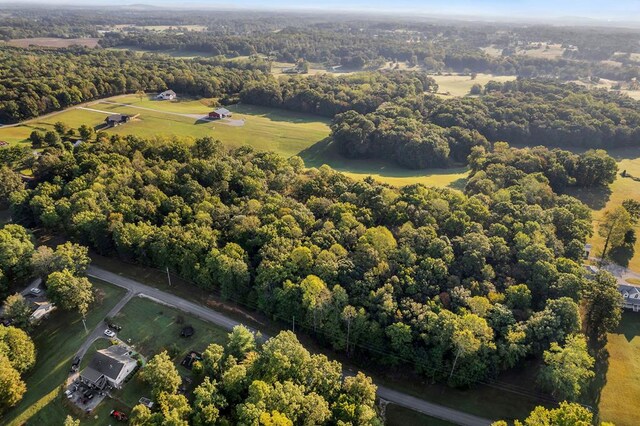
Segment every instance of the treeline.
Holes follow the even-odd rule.
[[[202,354],[202,360],[194,363],[192,372],[199,384],[194,390],[191,400],[177,391],[183,380],[166,351],[156,355],[143,368],[139,376],[150,385],[159,410],[152,410],[141,404],[134,407],[131,414],[131,424],[146,426],[170,423],[177,426],[223,424],[262,425],[320,425],[347,424],[357,426],[380,426],[384,423],[377,414],[375,405],[376,387],[370,378],[361,373],[343,378],[341,364],[330,360],[324,355],[312,355],[298,341],[293,332],[285,331],[261,344],[247,328],[237,325],[228,336],[228,342],[224,347],[212,342]]]
[[[331,117],[337,114],[351,110],[364,114],[375,111],[383,103],[407,97],[413,98],[425,92],[435,92],[438,87],[434,79],[421,72],[365,72],[344,76],[334,76],[323,74],[307,77],[300,76],[281,79],[271,78],[261,82],[248,83],[240,93],[240,100],[245,103],[285,109]]]
[[[139,90],[155,92],[170,88],[181,94],[202,97],[216,97],[239,92],[247,82],[265,80],[265,73],[250,66],[240,67],[224,67],[212,60],[189,60],[169,59],[149,54],[141,55],[131,52],[101,51],[79,48],[54,50],[48,49],[23,49],[0,47],[0,122],[16,122],[97,98],[135,92]]]
[[[521,79],[505,83],[490,82],[486,84],[483,95],[476,97],[444,99],[431,95],[405,96],[380,105],[374,112],[350,111],[336,115],[332,124],[332,136],[341,152],[351,158],[380,158],[391,159],[401,165],[410,168],[445,167],[452,163],[464,163],[474,146],[488,147],[490,143],[501,141],[522,145],[542,145],[550,147],[614,148],[640,145],[640,103],[625,96],[602,90],[590,90],[574,84],[562,84],[557,82]],[[578,179],[577,184],[590,186],[589,179]],[[596,177],[592,184],[600,185],[604,182]]]
[[[12,218],[30,226],[39,226],[65,234],[104,253],[150,265],[167,267],[200,286],[287,323],[293,320],[322,343],[352,356],[391,367],[408,366],[425,376],[457,386],[468,386],[496,376],[504,369],[522,365],[524,358],[540,358],[545,351],[563,348],[581,352],[579,302],[596,287],[587,283],[580,264],[585,240],[592,232],[590,210],[574,198],[555,195],[545,177],[529,173],[488,195],[469,188],[467,194],[415,185],[397,189],[368,180],[356,182],[326,167],[305,170],[301,158],[284,159],[272,153],[255,152],[247,146],[226,153],[219,142],[204,138],[191,145],[179,140],[155,141],[115,136],[109,142],[85,143],[72,152],[48,147],[33,165],[35,187],[11,193]],[[582,388],[572,386],[571,399]],[[553,378],[562,368],[548,370]]]
[[[547,179],[551,188],[556,192],[563,192],[570,186],[589,187],[610,185],[616,178],[618,169],[616,161],[603,150],[590,150],[582,154],[574,154],[570,152],[557,149],[550,150],[544,147],[525,148],[521,149],[511,148],[505,143],[496,143],[491,152],[486,152],[483,148],[475,149],[469,157],[469,165],[471,169],[467,188],[473,188],[474,192],[484,193],[488,195],[498,190],[511,185],[529,174],[540,174]]]

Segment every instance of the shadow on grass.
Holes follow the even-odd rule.
[[[634,257],[635,252],[633,244],[625,244],[624,246],[616,247],[610,250],[607,257],[614,261],[617,264],[628,268],[630,260]]]
[[[599,339],[591,336],[589,344],[591,353],[595,360],[594,369],[595,375],[590,384],[584,397],[583,403],[591,407],[597,417],[600,403],[602,391],[607,383],[607,373],[609,369],[609,353],[606,347],[606,339]]]
[[[590,208],[594,210],[599,210],[605,207],[610,198],[612,192],[609,186],[604,187],[578,188],[571,188],[566,191],[567,194],[576,197]]]

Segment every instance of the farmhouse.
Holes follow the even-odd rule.
[[[640,312],[640,287],[631,285],[619,284],[618,287],[618,291],[622,294],[623,298],[622,306],[626,309],[631,309],[635,312]]]
[[[219,108],[214,111],[209,113],[208,117],[211,119],[220,119],[229,117],[233,116],[231,112],[225,108]]]
[[[129,374],[136,368],[137,361],[131,357],[127,349],[118,345],[114,345],[109,348],[98,350],[86,368],[80,373],[80,381],[85,384],[98,389],[104,389],[107,385],[116,388],[120,388]]]
[[[119,114],[109,115],[105,120],[105,123],[109,126],[113,126],[113,127],[129,122],[131,119],[131,117],[127,115]]]
[[[161,93],[156,96],[156,99],[165,100],[171,100],[176,99],[177,95],[176,94],[173,90],[167,90]]]

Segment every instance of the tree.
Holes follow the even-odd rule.
[[[68,133],[70,129],[69,128],[66,124],[60,121],[58,121],[54,123],[54,129],[59,136],[61,137],[65,137]]]
[[[142,90],[137,90],[135,94],[140,99],[138,100],[142,101],[146,95],[144,91]]]
[[[554,397],[575,401],[581,394],[588,380],[595,376],[592,370],[594,364],[594,360],[588,353],[585,337],[581,335],[573,335],[568,337],[563,348],[558,343],[553,342],[549,350],[545,351],[543,356],[545,364],[541,369],[539,375],[538,380],[542,388],[552,393]]]
[[[182,382],[182,380],[175,366],[165,350],[155,356],[145,365],[140,374],[143,381],[151,386],[153,395],[157,398],[163,393],[174,394]]]
[[[49,147],[53,147],[59,145],[62,141],[58,133],[51,131],[47,131],[44,136],[44,144]]]
[[[4,354],[0,353],[0,414],[4,413],[9,408],[15,405],[19,402],[26,391],[26,384],[21,380],[19,372],[12,366],[10,361]]]
[[[613,332],[617,327],[621,319],[622,311],[621,305],[622,297],[618,289],[618,284],[616,279],[613,275],[601,269],[587,287],[585,297],[587,304],[587,315],[586,320],[590,331],[599,337],[605,336],[609,332]]]
[[[80,420],[76,419],[75,419],[69,415],[67,415],[63,424],[63,426],[80,426]]]
[[[593,423],[593,414],[589,409],[577,403],[571,403],[563,400],[558,408],[548,409],[538,405],[523,422],[515,420],[515,426],[591,426]],[[492,426],[506,426],[507,422],[504,421],[494,422]],[[606,425],[602,422],[602,426]]]
[[[80,137],[83,141],[90,141],[93,136],[94,136],[95,132],[93,128],[84,124],[78,128],[78,133]]]
[[[54,304],[64,310],[76,310],[84,317],[88,311],[89,305],[93,302],[94,298],[92,290],[92,285],[86,277],[75,277],[67,268],[61,271],[51,273],[47,278],[47,292],[49,297]]]
[[[12,326],[7,327],[0,325],[0,353],[7,357],[11,364],[19,373],[23,373],[30,369],[35,364],[36,356],[35,345],[27,333],[20,329]]]
[[[599,235],[605,239],[605,241],[601,257],[603,259],[605,258],[609,247],[619,247],[624,243],[626,233],[630,230],[632,230],[632,223],[630,214],[624,207],[619,206],[614,209],[605,211],[601,222],[598,229]]]
[[[249,352],[253,351],[256,347],[255,336],[248,328],[242,325],[238,325],[233,328],[232,332],[228,334],[228,342],[226,348],[227,353],[239,360],[243,360]]]
[[[627,210],[631,217],[631,219],[634,224],[640,222],[640,201],[632,199],[626,199],[622,202],[622,206]]]
[[[24,183],[20,175],[14,171],[6,165],[0,165],[0,208],[8,206],[9,202],[9,196],[13,193],[24,189]]]
[[[31,256],[34,250],[34,246],[31,240],[31,236],[26,229],[19,225],[9,224],[0,229],[0,269],[9,280],[26,278],[30,275],[31,261]]]
[[[7,297],[3,305],[4,311],[4,316],[12,320],[12,324],[20,328],[24,329],[28,327],[31,314],[31,308],[25,298],[20,293],[16,293]]]

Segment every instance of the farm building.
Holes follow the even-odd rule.
[[[220,119],[229,117],[233,116],[231,112],[225,108],[219,108],[214,111],[209,113],[209,115],[208,115],[210,119]]]
[[[173,90],[167,90],[161,93],[156,96],[156,99],[165,100],[171,100],[176,99],[177,95],[176,94]]]
[[[119,114],[109,115],[105,120],[105,123],[109,126],[115,126],[129,122],[131,119],[131,117],[127,115]]]

